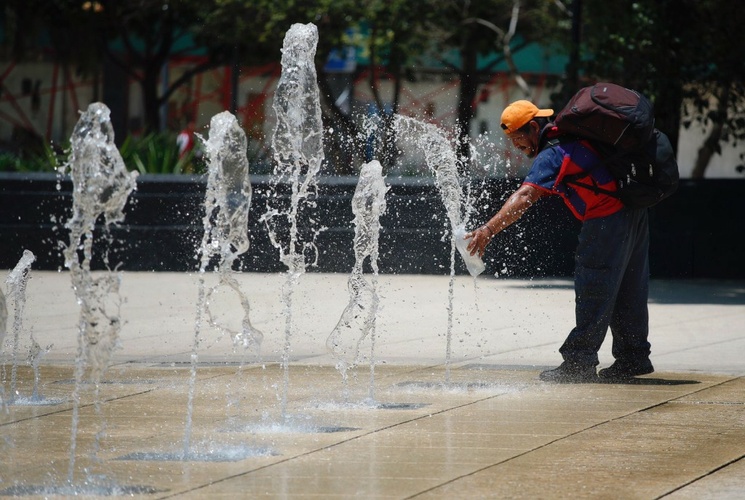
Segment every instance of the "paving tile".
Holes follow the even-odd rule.
[[[188,458],[184,458],[197,278],[176,273],[125,273],[122,290],[127,298],[120,346],[98,389],[88,383],[81,387],[72,488],[66,490],[71,449],[77,311],[68,278],[57,273],[35,274],[28,286],[27,321],[41,345],[55,344],[40,367],[40,394],[62,401],[51,406],[0,406],[0,492],[16,486],[15,495],[106,497],[112,492],[90,486],[118,486],[140,498],[348,498],[354,496],[373,498],[653,498],[668,494],[673,498],[741,498],[745,441],[745,370],[734,365],[723,372],[721,360],[737,360],[738,333],[720,328],[745,318],[745,303],[704,304],[666,302],[662,293],[651,305],[653,360],[659,371],[626,384],[553,385],[537,380],[542,367],[558,365],[563,324],[573,321],[570,281],[483,280],[475,289],[472,279],[455,279],[453,357],[444,361],[448,277],[381,277],[387,301],[380,310],[374,385],[369,366],[362,364],[350,370],[346,385],[324,345],[348,299],[345,276],[307,275],[301,280],[287,391],[283,393],[281,306],[276,294],[283,281],[274,275],[238,274],[239,281],[251,291],[256,324],[265,330],[262,361],[234,351],[228,339],[206,329],[199,349],[188,439]],[[33,391],[33,371],[23,362],[16,367],[18,394],[26,397]],[[11,367],[6,351],[1,352],[3,397],[7,397]],[[215,309],[227,320],[240,320],[240,307],[224,303]],[[693,287],[716,298],[716,282]],[[539,301],[545,314],[525,318]],[[610,363],[607,344],[600,353],[603,367]],[[675,372],[665,366],[685,367]]]
[[[456,493],[465,494],[489,491],[497,497],[533,498],[542,496],[595,498],[601,497],[654,498],[674,490],[677,486],[706,477],[723,465],[742,458],[745,447],[745,420],[741,409],[735,405],[691,404],[674,401],[656,406],[566,437],[529,453],[442,486],[423,496],[435,498]],[[704,391],[699,396],[707,399]]]
[[[708,474],[687,485],[683,486],[679,489],[669,494],[666,498],[674,500],[707,500],[736,499],[742,498],[745,491],[745,457],[741,457],[735,462]]]
[[[323,498],[339,496],[345,498],[360,496],[366,498],[405,498],[438,483],[436,479],[398,477],[394,478],[385,477],[325,476],[320,475],[312,477],[280,476],[268,476],[257,477],[247,475],[210,485],[193,493],[209,498],[215,495],[225,495],[234,497],[249,496],[267,496],[275,498],[302,497],[312,491],[311,495]]]

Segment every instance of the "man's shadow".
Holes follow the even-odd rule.
[[[633,378],[625,380],[617,380],[613,381],[599,380],[599,384],[611,384],[634,385],[643,385],[656,386],[660,385],[665,386],[688,385],[693,384],[699,384],[702,382],[695,380],[680,380],[656,378]]]

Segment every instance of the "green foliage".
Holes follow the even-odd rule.
[[[669,1],[643,0],[645,1],[604,3],[593,1],[585,2],[583,34],[583,43],[587,52],[593,56],[586,61],[586,70],[591,79],[607,79],[647,93],[654,99],[672,79],[677,83],[691,74],[693,59],[682,55],[690,52],[692,39],[687,34],[696,29],[695,18],[687,14],[698,0],[683,0]]]
[[[58,152],[53,149],[51,145],[44,143],[41,151],[30,154],[17,154],[10,152],[4,152],[0,153],[0,171],[7,172],[54,172],[57,167],[65,162],[66,152]]]
[[[740,2],[729,0],[640,0],[613,2],[597,0],[432,0],[423,3],[406,0],[215,0],[100,0],[101,9],[87,9],[77,0],[7,0],[5,30],[14,55],[20,57],[38,34],[46,32],[55,48],[55,60],[76,71],[98,71],[104,59],[116,65],[141,84],[146,130],[160,130],[160,109],[178,87],[200,72],[222,65],[254,66],[280,62],[283,36],[292,24],[313,22],[321,33],[316,60],[322,66],[329,51],[353,40],[369,56],[371,67],[385,67],[395,83],[394,92],[399,93],[405,78],[416,78],[415,70],[426,56],[440,58],[445,54],[458,53],[460,57],[446,60],[466,84],[460,90],[457,121],[466,137],[472,116],[470,105],[484,76],[476,74],[473,61],[489,52],[503,53],[514,10],[519,7],[517,30],[509,46],[517,51],[517,40],[547,44],[561,42],[570,48],[571,6],[582,5],[582,72],[587,80],[607,79],[642,91],[655,101],[658,127],[670,135],[675,145],[679,124],[721,125],[720,141],[745,140],[745,83],[745,37],[741,36],[745,13]],[[152,134],[140,139],[129,138],[124,151],[129,168],[150,172],[178,172],[196,169],[193,159],[179,161],[172,138]],[[194,67],[161,89],[160,70],[170,56],[205,54],[207,62]],[[329,125],[355,138],[354,121],[335,107],[330,88],[322,86]],[[45,155],[20,160],[7,154],[0,156],[0,170],[50,170]],[[365,36],[350,35],[350,28],[365,27]],[[723,107],[716,100],[727,100]]]
[[[193,150],[180,159],[175,135],[170,133],[152,133],[141,137],[128,136],[119,149],[123,160],[129,170],[136,170],[143,174],[189,174],[194,173],[198,174],[204,172],[204,166]]]
[[[202,174],[205,170],[205,166],[201,158],[192,151],[180,159],[174,133],[160,133],[147,135],[142,137],[128,136],[119,149],[122,158],[128,170],[135,170],[143,174]],[[0,152],[0,171],[11,172],[55,172],[58,167],[68,162],[70,147],[56,149],[48,144],[44,144],[43,150],[39,153],[22,156],[9,152]]]
[[[673,143],[677,144],[677,132],[681,124],[687,127],[696,121],[712,130],[706,142],[710,151],[719,152],[723,143],[745,141],[745,129],[740,125],[745,117],[745,39],[741,34],[745,16],[741,3],[728,0],[637,0],[633,2],[601,2],[597,0],[585,0],[583,42],[588,57],[586,68],[589,79],[614,81],[646,93],[654,101],[658,128],[668,133]],[[700,157],[693,174],[702,176],[709,157]]]

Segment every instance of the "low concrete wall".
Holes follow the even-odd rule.
[[[745,237],[741,228],[745,209],[745,181],[684,181],[678,193],[651,210],[652,236],[650,255],[653,278],[745,278]],[[111,264],[130,271],[194,271],[198,269],[197,251],[203,232],[205,180],[183,176],[140,176],[137,190],[127,204],[125,222],[111,230],[112,245],[97,230],[92,268],[101,269],[105,252]],[[60,242],[66,245],[69,236],[64,224],[70,217],[72,204],[71,181],[42,174],[0,174],[0,268],[13,268],[25,248],[37,255],[36,269],[64,269]],[[443,274],[450,273],[450,249],[448,224],[439,193],[431,181],[387,179],[391,186],[386,199],[388,209],[381,222],[379,269],[382,273]],[[486,258],[487,273],[518,277],[541,276],[570,276],[573,269],[573,256],[579,224],[556,196],[543,200],[490,245]],[[327,229],[318,236],[319,263],[308,271],[349,273],[354,263],[352,244],[354,232],[351,202],[357,178],[322,178],[313,214]],[[252,177],[253,197],[249,223],[251,249],[239,259],[238,267],[245,272],[279,272],[285,270],[259,218],[265,212],[268,178]],[[474,220],[480,224],[494,212],[520,181],[491,179],[471,186],[473,194],[489,193],[489,202],[479,202]],[[467,272],[461,260],[456,257],[456,273]]]

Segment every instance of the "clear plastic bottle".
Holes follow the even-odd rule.
[[[485,265],[481,258],[477,254],[471,256],[467,248],[469,240],[464,239],[466,232],[464,226],[459,226],[454,231],[454,236],[457,249],[463,259],[470,274],[475,277],[481,274],[485,269]]]

